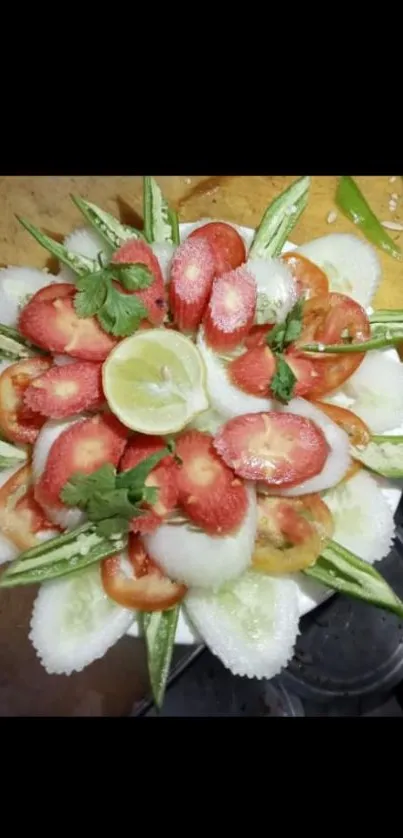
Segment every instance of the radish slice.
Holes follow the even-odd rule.
[[[41,289],[53,283],[56,279],[53,275],[35,268],[13,266],[0,270],[0,321],[4,325],[16,328],[18,323],[19,313],[24,306],[35,293]]]
[[[80,671],[95,660],[102,657],[125,633],[134,620],[134,612],[121,607],[108,598],[102,586],[99,563],[88,567],[65,578],[56,579],[42,584],[34,604],[29,637],[44,667],[49,674],[53,673],[70,675],[74,671]]]
[[[300,253],[317,265],[326,273],[331,291],[343,293],[353,298],[365,308],[369,305],[380,283],[382,272],[380,260],[374,248],[353,234],[335,233],[314,240],[299,247],[296,252]]]
[[[192,622],[210,649],[233,674],[254,678],[265,678],[270,679],[279,674],[291,659],[299,630],[298,588],[292,579],[268,576],[249,570],[236,580],[227,584],[216,593],[211,593],[198,589],[190,590],[184,601],[186,610]]]
[[[150,245],[150,246],[154,254],[157,258],[160,266],[164,281],[164,284],[167,285],[170,277],[170,267],[173,255],[174,255],[176,248],[175,246],[166,242],[161,243],[157,242]]]
[[[111,254],[111,250],[102,238],[90,227],[83,227],[75,230],[64,239],[64,246],[74,253],[80,255],[85,256],[98,262],[100,255],[104,263],[108,262]],[[74,283],[77,274],[65,265],[61,265],[58,275],[59,281]]]
[[[80,421],[82,421],[88,416],[85,414],[72,417],[67,420],[49,420],[43,426],[36,440],[33,450],[32,469],[34,480],[37,483],[45,469],[48,456],[51,448],[53,444],[63,431]],[[84,512],[77,507],[57,506],[50,506],[41,502],[40,504],[44,510],[49,520],[58,526],[70,530],[81,525],[86,519]]]
[[[380,433],[400,427],[403,421],[403,364],[398,360],[387,355],[381,351],[374,351],[366,354],[364,359],[359,367],[345,383],[341,389],[325,399],[325,401],[348,407],[364,421],[373,433]]]
[[[211,350],[205,343],[203,332],[200,328],[197,339],[197,344],[206,369],[206,382],[207,394],[212,408],[227,419],[247,413],[253,413],[272,410],[274,402],[269,399],[260,398],[246,394],[230,383],[227,374],[225,365],[218,355]]]
[[[290,271],[285,264],[276,259],[255,259],[246,261],[246,269],[254,276],[257,287],[257,299],[255,319],[255,324],[276,323],[283,322],[298,298],[298,289]]]
[[[236,532],[226,536],[211,536],[194,528],[189,524],[164,524],[143,538],[147,552],[172,580],[184,583],[187,587],[196,586],[206,588],[216,588],[226,581],[240,575],[250,564],[257,530],[257,506],[254,486],[248,486],[248,509],[242,524]]]
[[[393,544],[395,529],[393,512],[375,478],[363,470],[352,477],[324,494],[323,499],[331,511],[333,516],[335,525],[334,540],[364,560],[371,564],[381,559],[388,554]]]
[[[316,493],[334,486],[342,480],[350,466],[350,448],[348,434],[339,427],[320,410],[307,401],[301,398],[294,398],[286,405],[278,408],[283,412],[296,414],[310,419],[322,429],[330,449],[325,465],[319,474],[293,487],[286,489],[277,489],[273,494],[292,497],[312,493]]]

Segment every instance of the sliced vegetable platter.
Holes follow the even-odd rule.
[[[338,201],[352,195],[353,206],[344,208],[371,238],[371,244],[353,234],[330,234],[295,248],[289,238],[309,199],[310,177],[300,178],[269,205],[257,230],[209,218],[182,225],[153,178],[144,177],[144,230],[132,229],[79,195],[73,198],[83,221],[61,244],[20,218],[27,231],[61,263],[57,276],[33,268],[10,266],[0,272],[0,559],[0,588],[37,584],[29,637],[48,673],[71,675],[99,658],[126,633],[145,636],[151,690],[158,706],[162,704],[174,644],[203,640],[234,674],[270,679],[285,667],[293,654],[301,616],[336,590],[402,616],[403,604],[373,565],[389,553],[394,540],[394,514],[400,498],[403,473],[403,368],[395,348],[403,341],[403,311],[372,311],[370,304],[382,278],[376,245],[400,260],[398,248],[390,245],[351,179],[340,179]]]

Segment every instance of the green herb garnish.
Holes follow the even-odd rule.
[[[129,524],[132,518],[141,514],[143,510],[142,503],[154,504],[157,498],[157,487],[146,487],[145,482],[152,469],[166,456],[170,453],[168,447],[148,457],[136,466],[122,473],[117,473],[114,467],[108,463],[89,475],[75,473],[65,485],[61,492],[60,498],[67,506],[76,506],[85,511],[90,521],[96,524],[96,532],[103,537],[127,533],[129,529]]]
[[[125,289],[131,291],[141,290],[150,286],[154,278],[150,270],[142,262],[133,264],[121,264],[105,267],[101,266],[94,272],[78,277],[76,283],[78,290],[74,300],[74,307],[79,317],[85,317],[96,316],[103,329],[116,337],[125,337],[136,331],[140,323],[147,315],[147,309],[141,300],[134,295],[123,294],[114,284],[114,280],[118,280]]]

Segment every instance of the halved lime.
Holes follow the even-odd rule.
[[[180,333],[166,329],[154,329],[138,332],[119,343],[103,364],[103,385],[105,396],[110,408],[123,424],[132,429],[147,434],[167,434],[179,431],[196,415],[209,407],[205,386],[205,370],[203,361],[197,348],[191,340]]]

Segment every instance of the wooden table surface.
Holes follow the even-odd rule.
[[[28,638],[30,616],[35,589],[6,590],[0,594],[0,715],[128,715],[135,700],[140,700],[146,688],[147,678],[142,643],[125,637],[101,660],[74,676],[48,676],[38,662]],[[24,216],[47,232],[65,235],[77,226],[82,226],[82,219],[69,197],[70,192],[81,195],[115,214],[128,223],[138,224],[141,216],[141,179],[137,177],[90,177],[0,177],[0,263],[43,266],[47,263],[46,254],[17,222],[15,214]],[[267,204],[294,179],[294,175],[287,177],[234,176],[228,177],[186,176],[157,178],[169,200],[176,206],[183,221],[209,216],[252,226],[257,224]],[[329,225],[325,219],[334,206],[336,177],[314,177],[308,206],[292,236],[296,244],[334,231],[360,232],[339,213],[335,223]],[[388,176],[376,177],[357,177],[357,181],[380,220],[402,220],[399,200],[397,210],[393,215],[388,206],[391,193],[396,193],[402,200],[403,182],[399,176],[392,185]],[[377,307],[403,308],[403,264],[381,253],[383,280],[375,301]],[[397,242],[403,246],[403,236],[392,233]],[[183,648],[178,650],[177,657],[183,654]]]

